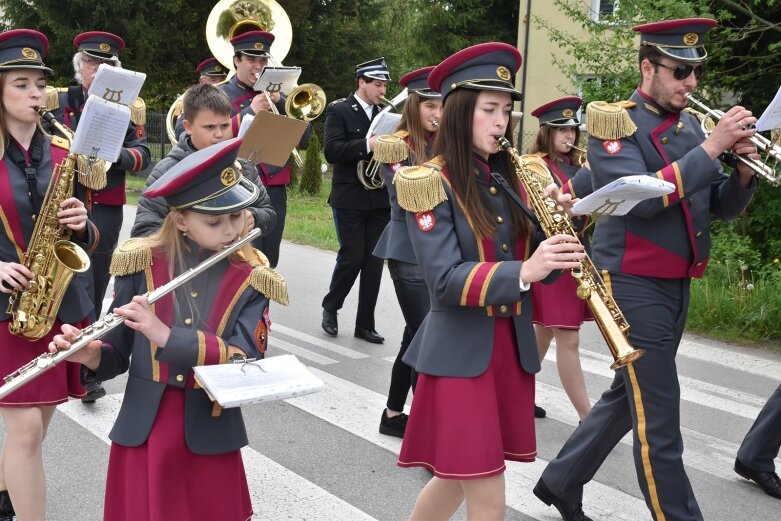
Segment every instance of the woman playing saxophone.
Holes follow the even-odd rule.
[[[40,215],[55,167],[68,155],[68,141],[45,135],[40,126],[38,109],[44,102],[47,75],[53,72],[41,62],[48,49],[48,41],[44,35],[34,30],[19,29],[0,33],[0,184],[0,214],[5,225],[0,231],[0,318],[6,324],[0,324],[0,374],[6,375],[45,352],[53,332],[34,342],[9,333],[7,308],[9,296],[13,291],[31,287],[32,272],[24,262],[32,237],[36,217]],[[0,463],[0,520],[12,519],[14,514],[20,519],[38,520],[45,518],[45,486],[42,456],[42,442],[57,404],[64,402],[71,396],[83,396],[83,389],[78,383],[78,365],[62,364],[32,384],[9,395],[0,401],[0,412],[6,432]],[[70,196],[61,201],[53,224],[70,230],[72,237],[89,251],[96,241],[93,227],[88,220],[87,211],[82,201]],[[93,312],[86,288],[78,276],[71,280],[58,314],[56,331],[61,323],[86,324]]]

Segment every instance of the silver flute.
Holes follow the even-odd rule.
[[[0,400],[35,379],[86,346],[91,342],[100,338],[124,322],[125,318],[113,313],[107,313],[101,319],[81,330],[80,334],[71,344],[69,350],[62,350],[51,353],[45,353],[3,378],[5,383],[0,387]],[[255,228],[243,237],[224,249],[214,254],[196,266],[184,272],[165,284],[145,294],[149,303],[153,303],[191,279],[208,269],[260,235],[260,229]]]

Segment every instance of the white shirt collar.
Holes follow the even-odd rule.
[[[354,96],[363,109],[367,116],[371,119],[373,109],[373,105],[370,105],[363,100],[359,95],[357,91],[356,91],[354,95]]]

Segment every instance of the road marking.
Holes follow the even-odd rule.
[[[752,348],[746,348],[742,351],[738,351],[707,345],[692,341],[683,340],[679,345],[678,355],[705,362],[716,364],[730,369],[748,373],[754,376],[763,376],[775,380],[781,375],[781,363],[751,354]]]
[[[273,348],[277,348],[306,359],[321,365],[325,365],[336,364],[338,361],[294,344],[287,342],[276,337],[269,336],[269,346]]]
[[[370,357],[367,354],[351,349],[342,346],[282,325],[272,321],[270,337],[273,337],[274,333],[278,332],[305,342],[312,345],[322,348],[352,359],[361,359]]]

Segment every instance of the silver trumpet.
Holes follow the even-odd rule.
[[[113,313],[107,313],[101,319],[81,330],[79,337],[73,342],[68,350],[58,351],[54,353],[44,353],[10,374],[4,377],[4,383],[0,388],[0,400],[54,367],[93,341],[98,339],[124,322],[125,318]],[[149,304],[153,303],[183,284],[211,267],[260,235],[261,231],[257,228],[252,230],[245,236],[226,248],[214,254],[196,266],[186,271],[162,286],[146,294]]]
[[[781,186],[781,146],[756,132],[750,139],[762,158],[755,160],[729,152],[734,158],[747,166],[757,175],[763,178],[774,186]],[[705,111],[706,115],[701,121],[701,128],[706,137],[710,134],[715,126],[714,120],[718,121],[724,114],[722,110],[712,109],[688,93],[685,97],[688,102]],[[752,128],[747,126],[746,131]]]

